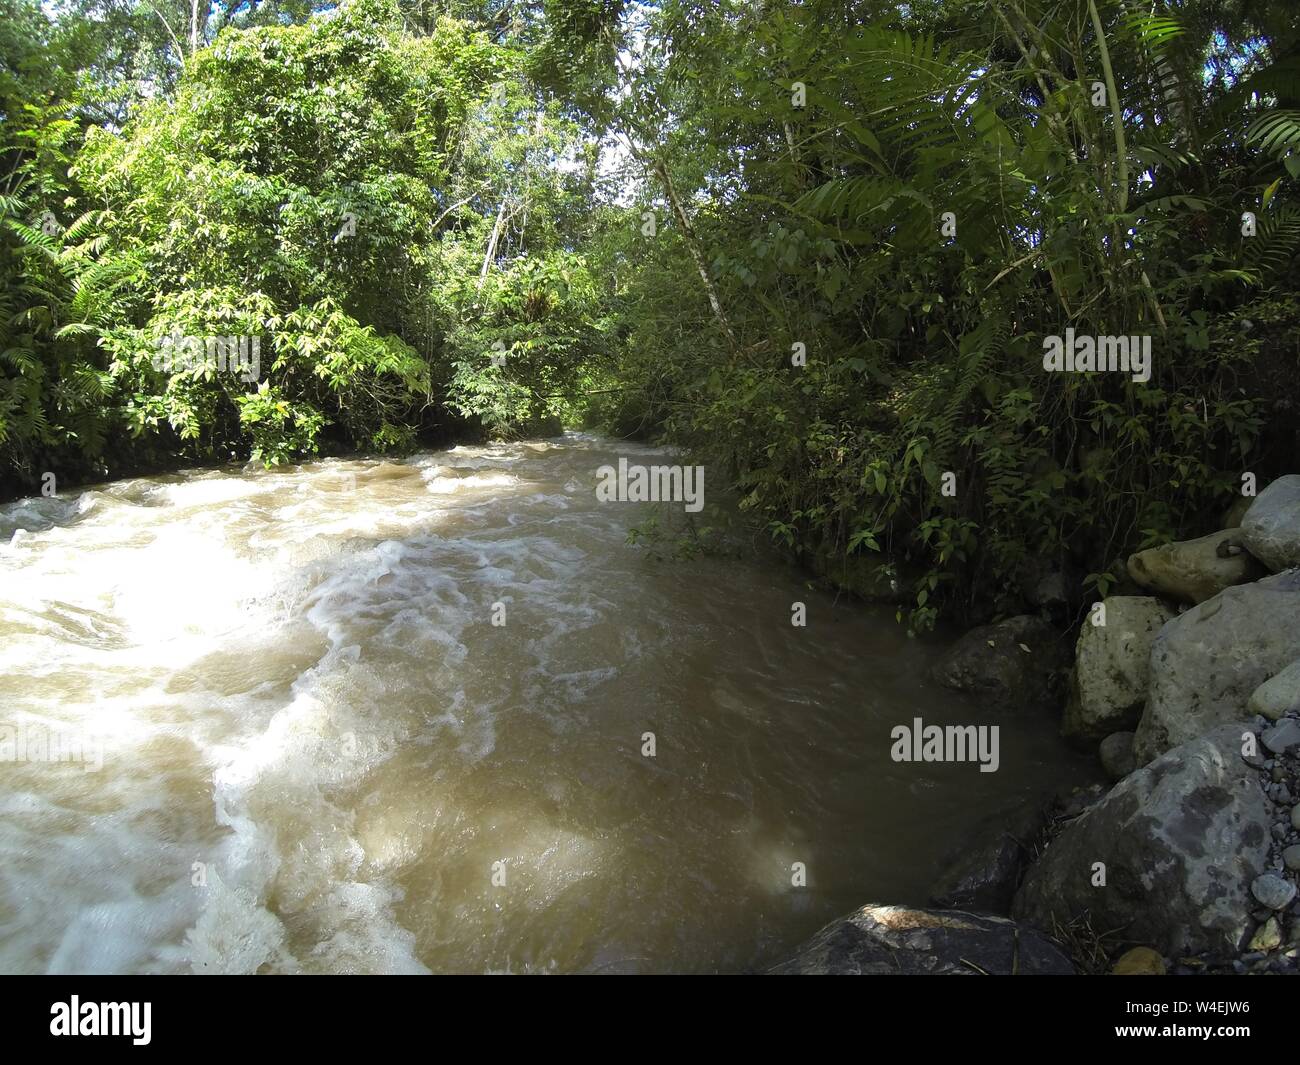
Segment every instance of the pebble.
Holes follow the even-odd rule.
[[[1300,871],[1300,844],[1288,846],[1283,852],[1282,859],[1284,864],[1287,869],[1293,871]]]
[[[1265,873],[1255,878],[1251,885],[1252,894],[1262,904],[1272,910],[1282,910],[1292,903],[1297,893],[1296,886],[1275,873]]]
[[[1248,949],[1251,953],[1243,955],[1243,960],[1250,961],[1263,956],[1265,952],[1274,950],[1282,945],[1282,933],[1281,924],[1275,916],[1269,918],[1255,933],[1250,941]]]
[[[1300,830],[1300,803],[1297,803],[1293,808],[1291,812],[1290,819],[1292,827],[1297,830]]]

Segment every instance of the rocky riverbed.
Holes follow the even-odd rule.
[[[990,707],[1019,711],[1042,706],[1060,714],[1062,732],[1074,745],[1094,750],[1113,784],[1063,795],[1047,807],[1020,809],[998,819],[953,862],[934,887],[930,909],[871,904],[829,925],[773,972],[1008,974],[1098,972],[1129,974],[1300,973],[1300,475],[1287,475],[1231,509],[1220,532],[1139,552],[1127,560],[1123,592],[1086,607],[1076,635],[1053,626],[1050,600],[1037,613],[1012,617],[968,632],[934,668],[936,679]]]

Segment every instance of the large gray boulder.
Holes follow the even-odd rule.
[[[1273,481],[1260,493],[1242,520],[1241,531],[1246,548],[1273,572],[1300,566],[1300,474],[1291,474]]]
[[[1093,611],[1083,623],[1076,646],[1076,662],[1062,727],[1063,734],[1070,740],[1095,744],[1112,733],[1132,730],[1140,720],[1148,689],[1150,650],[1162,626],[1177,616],[1175,611],[1153,597],[1113,596],[1103,601],[1104,624],[1093,625]]]
[[[1122,780],[1102,801],[1089,809],[1054,839],[1027,874],[1014,902],[1014,917],[1050,930],[1086,919],[1094,930],[1116,930],[1124,940],[1152,944],[1168,957],[1190,953],[1233,954],[1252,928],[1250,883],[1267,868],[1270,843],[1269,806],[1257,773],[1240,756],[1246,724],[1224,726],[1174,749]],[[1104,886],[1094,886],[1099,863],[1104,864]]]
[[[786,961],[768,970],[773,974],[796,975],[946,975],[1075,974],[1074,967],[1062,951],[1045,935],[1005,918],[953,910],[930,910],[905,907],[868,905],[827,925]]]
[[[1267,571],[1244,548],[1242,530],[1228,529],[1195,539],[1171,543],[1136,553],[1128,558],[1127,569],[1129,576],[1144,588],[1179,601],[1194,604],[1212,597],[1228,587],[1252,581],[1266,575]]]
[[[1300,657],[1300,570],[1228,589],[1167,623],[1159,632],[1151,650],[1150,685],[1146,708],[1136,731],[1135,754],[1139,765],[1219,724],[1247,718],[1249,697],[1263,682]]]
[[[1069,649],[1050,625],[1040,617],[1021,615],[971,630],[959,639],[932,668],[933,678],[946,687],[967,693],[984,708],[999,710],[1058,709],[1064,675],[1069,663]]]

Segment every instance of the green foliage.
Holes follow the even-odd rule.
[[[583,260],[569,253],[558,253],[543,259],[527,258],[489,276],[473,298],[467,291],[447,293],[457,305],[475,298],[483,310],[452,329],[447,339],[455,370],[449,386],[449,404],[464,417],[477,417],[491,432],[508,433],[516,426],[526,427],[564,416],[573,406],[574,395],[566,390],[586,382],[607,353],[608,322],[601,320],[597,288]]]
[[[1091,81],[1102,73],[1087,6],[954,5],[896,15],[845,33],[827,5],[763,17],[727,3],[711,15],[688,3],[668,6],[649,32],[668,36],[684,10],[704,19],[710,42],[652,59],[638,75],[644,95],[672,105],[675,179],[692,205],[735,345],[717,335],[680,235],[656,242],[624,297],[635,319],[622,373],[641,420],[730,473],[746,509],[780,546],[814,564],[872,554],[897,566],[911,588],[902,614],[918,629],[941,616],[1022,608],[1016,586],[1042,559],[1085,574],[1099,591],[1114,583],[1113,561],[1147,544],[1202,530],[1232,499],[1242,470],[1286,469],[1270,440],[1275,396],[1296,400],[1296,386],[1260,374],[1263,355],[1238,328],[1265,307],[1293,326],[1300,321],[1294,283],[1297,243],[1291,126],[1284,79],[1269,76],[1290,62],[1246,25],[1225,28],[1202,10],[1132,12],[1101,6],[1128,137],[1118,138],[1110,109],[1094,105]],[[1079,334],[1152,337],[1154,376],[1045,374],[1042,339],[1071,327]],[[1198,79],[1207,52],[1226,44],[1241,49],[1234,79]],[[743,153],[744,184],[717,209],[735,153]],[[1244,239],[1239,224],[1244,210],[1258,214],[1258,235]],[[745,88],[744,104],[718,107],[732,83]],[[687,306],[694,320],[665,330],[664,319]],[[767,56],[800,57],[798,65],[778,74]],[[729,51],[725,41],[748,33],[756,47]],[[790,364],[793,344],[806,345],[807,367]],[[1276,40],[1282,51],[1297,41],[1293,23]],[[806,107],[791,102],[795,80],[806,86]]]
[[[13,282],[6,286],[0,406],[0,478],[31,487],[47,467],[67,481],[170,460],[208,461],[247,456],[275,463],[326,450],[400,451],[456,416],[507,435],[546,416],[575,413],[572,399],[604,352],[596,288],[574,243],[572,201],[583,181],[552,163],[573,152],[578,130],[555,109],[540,109],[523,76],[519,50],[466,23],[438,14],[416,35],[389,0],[354,0],[299,26],[252,18],[240,31],[205,18],[198,47],[182,50],[172,92],[138,97],[123,128],[73,118],[90,98],[65,78],[62,100],[8,106],[26,125],[8,128],[13,175],[3,191],[0,255]],[[258,345],[260,375],[159,361],[166,337],[208,350],[227,336]],[[10,68],[26,74],[53,31],[35,8],[26,11],[28,37],[13,42]],[[511,350],[506,369],[484,376],[474,358],[499,339]],[[69,39],[100,40],[75,20],[64,25]],[[31,79],[14,83],[41,100],[52,86]]]

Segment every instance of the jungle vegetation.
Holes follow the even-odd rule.
[[[196,0],[0,0],[0,497],[39,492],[48,471],[62,487],[184,465],[402,451],[451,439],[553,432],[560,423],[673,442],[706,464],[768,540],[848,586],[895,579],[911,626],[993,611],[1044,559],[1060,560],[1103,595],[1124,552],[1215,527],[1248,473],[1295,472],[1300,391],[1300,8],[1263,0],[923,0],[903,5],[845,0],[245,0],[202,7]],[[1043,372],[1043,337],[1076,334],[1152,337],[1152,376]],[[261,371],[253,381],[209,366],[157,367],[165,337],[257,337]]]

